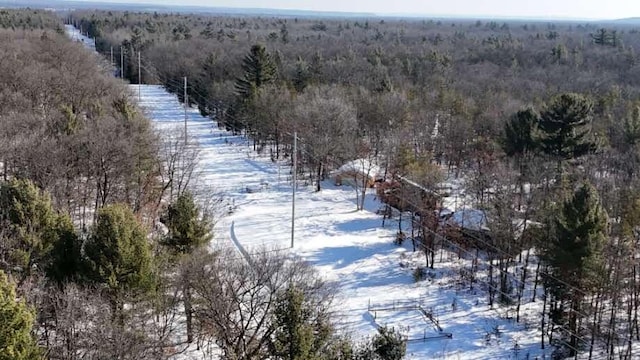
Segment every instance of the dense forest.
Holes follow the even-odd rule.
[[[299,137],[298,168],[319,186],[329,171],[352,159],[370,159],[385,168],[387,190],[380,194],[390,205],[413,213],[414,249],[425,251],[426,267],[434,267],[434,250],[447,244],[474,251],[476,264],[481,263],[488,272],[489,303],[514,307],[519,317],[521,302],[543,301],[540,324],[541,346],[556,345],[556,356],[633,359],[639,339],[640,278],[638,261],[640,133],[640,63],[634,49],[640,45],[640,30],[634,27],[608,24],[436,20],[251,18],[146,13],[76,12],[67,20],[96,38],[98,51],[109,57],[113,52],[115,65],[130,82],[159,83],[182,97],[183,77],[189,78],[188,101],[229,129],[250,137],[258,151],[269,151],[273,159],[290,158],[294,133]],[[490,231],[473,234],[448,233],[437,218],[447,181],[456,178],[463,179],[470,205],[487,213]],[[524,288],[544,288],[543,296],[524,299]],[[415,187],[432,189],[436,196],[416,196]],[[473,284],[476,267],[467,274]]]

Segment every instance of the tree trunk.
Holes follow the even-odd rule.
[[[190,284],[187,282],[185,282],[184,287],[184,294],[183,301],[185,314],[186,318],[187,336],[187,342],[192,344],[193,340],[193,334],[192,317],[193,313],[192,308],[192,298]]]
[[[510,259],[506,259],[504,262],[504,267],[501,273],[502,278],[501,279],[501,285],[504,298],[503,299],[503,303],[508,304],[512,303],[511,302],[510,293],[509,275],[508,270],[508,266],[510,262]]]
[[[493,277],[493,254],[490,253],[489,256],[489,304],[490,308],[493,308],[494,301],[495,295],[495,289]]]
[[[634,265],[633,270],[633,287],[634,285],[633,294],[633,305],[634,309],[633,314],[634,312],[633,321],[633,327],[635,330],[636,341],[640,341],[640,326],[638,320],[638,312],[640,305],[639,295],[640,286],[638,286],[638,282],[637,278],[638,274],[638,267]]]
[[[280,157],[280,151],[279,153],[280,147],[279,138],[280,134],[279,133],[279,129],[277,125],[275,127],[275,137],[276,155],[276,162]]]
[[[600,303],[600,299],[601,295],[600,293],[596,296],[594,308],[594,313],[592,323],[591,336],[589,352],[589,359],[592,359],[594,344],[596,336],[597,330],[596,332],[597,326],[597,318],[598,310]]]
[[[516,322],[519,322],[520,318],[520,309],[523,295],[525,287],[525,281],[526,283],[528,265],[530,252],[529,248],[526,253],[525,260],[519,286],[517,303],[516,310]],[[534,296],[535,298],[535,294],[534,292]]]
[[[532,302],[535,302],[537,289],[539,278],[539,271],[541,262],[539,258],[536,268],[536,270],[535,274],[533,291],[532,298]]]
[[[578,325],[579,315],[578,315],[581,310],[581,305],[580,307],[581,299],[578,294],[574,293],[571,300],[570,308],[570,312],[568,324],[570,332],[570,351],[569,353],[571,357],[576,357],[577,353],[576,349],[578,348]]]
[[[543,305],[541,317],[541,349],[545,349],[545,320],[546,312],[547,298],[546,291],[543,297]]]
[[[316,192],[322,191],[321,190],[321,184],[322,172],[323,164],[321,161],[318,165],[317,170],[317,172],[316,177],[317,175]]]

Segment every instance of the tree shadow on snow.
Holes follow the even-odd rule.
[[[353,219],[343,222],[335,224],[336,230],[349,233],[357,232],[370,231],[374,232],[381,227],[381,219],[375,218],[369,218],[365,219]],[[386,241],[389,239],[385,240],[379,239],[374,233],[375,238],[371,243],[376,243]]]

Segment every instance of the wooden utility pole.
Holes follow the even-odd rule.
[[[120,74],[120,78],[123,79],[124,79],[124,48],[125,47],[121,46],[120,53],[121,61]]]
[[[138,101],[140,104],[141,100],[141,54],[139,50],[138,52]]]
[[[293,159],[293,163],[292,176],[293,180],[292,185],[293,190],[292,191],[292,203],[291,236],[291,248],[295,247],[294,246],[295,219],[295,201],[296,197],[297,177],[297,132],[294,131],[294,138]]]
[[[185,75],[184,80],[184,93],[183,97],[184,105],[184,128],[185,146],[187,143],[187,109],[188,105],[187,90],[187,78]]]

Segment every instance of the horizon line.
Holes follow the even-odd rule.
[[[551,20],[556,21],[567,21],[571,22],[582,21],[592,22],[613,21],[622,21],[626,20],[639,19],[640,17],[614,18],[566,17],[568,16],[547,16],[525,15],[467,14],[437,14],[394,12],[347,11],[339,10],[315,10],[296,8],[245,7],[200,5],[188,4],[183,5],[177,4],[147,3],[126,2],[110,0],[92,0],[88,1],[72,0],[54,0],[47,2],[51,5],[58,3],[72,3],[83,4],[83,7],[90,7],[90,4],[129,5],[137,7],[154,6],[165,8],[170,8],[174,6],[184,9],[187,8],[200,9],[246,11],[266,11],[277,14],[278,11],[289,12],[304,12],[314,14],[329,14],[349,16],[363,16],[400,18],[425,19],[447,19],[476,20],[514,20],[547,21]],[[25,8],[31,7],[27,4],[21,4],[21,1],[15,0],[0,0],[0,3],[13,3]]]

